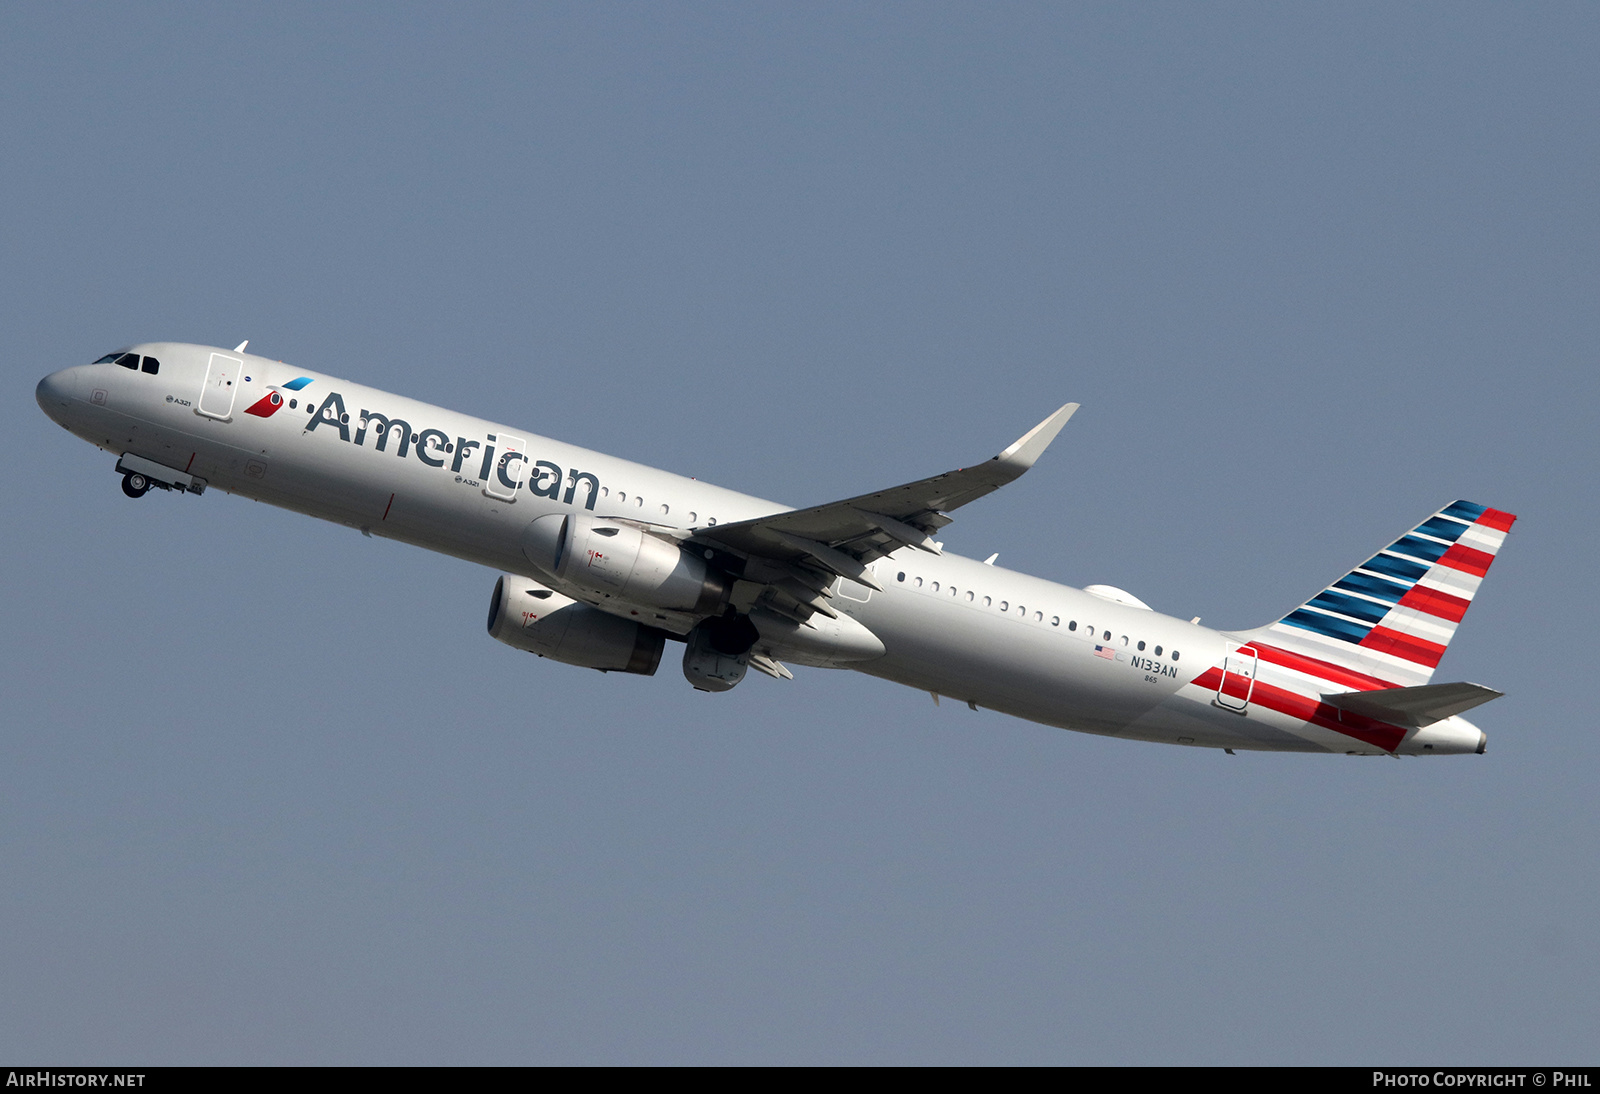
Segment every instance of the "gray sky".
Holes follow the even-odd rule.
[[[0,862],[0,1058],[33,1063],[896,1062],[1218,1063],[1593,1062],[1600,978],[1593,630],[1600,12],[1592,5],[163,6],[15,4],[0,6],[0,329],[9,353],[0,422],[17,474],[4,478]],[[827,501],[987,457],[1068,398],[1085,405],[1032,474],[959,514],[946,546],[1077,586],[1109,581],[1172,614],[1240,628],[1276,618],[1439,506],[1460,496],[1522,516],[1438,673],[1508,692],[1478,713],[1489,755],[1432,761],[1239,755],[1101,740],[979,712],[857,675],[810,670],[715,697],[692,692],[669,657],[655,679],[619,678],[533,659],[483,634],[494,573],[229,496],[123,498],[108,457],[59,430],[33,403],[38,377],[140,339],[237,344],[255,351],[793,504]]]

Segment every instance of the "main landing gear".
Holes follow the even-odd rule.
[[[143,474],[130,471],[123,476],[122,485],[123,492],[130,498],[140,498],[147,493],[151,485],[151,480]]]

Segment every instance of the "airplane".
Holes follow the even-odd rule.
[[[1503,694],[1472,682],[1431,683],[1435,668],[1516,517],[1460,499],[1437,511],[1279,620],[1244,631],[1220,631],[1158,613],[1130,593],[1104,584],[1076,589],[947,552],[935,537],[960,508],[1028,472],[1079,407],[1068,402],[990,460],[914,482],[799,510],[247,353],[247,341],[231,350],[183,343],[142,343],[48,375],[36,387],[40,408],[69,432],[115,455],[124,493],[225,491],[498,569],[487,625],[496,640],[554,661],[606,671],[654,675],[668,640],[684,643],[682,674],[700,692],[727,692],[751,670],[792,680],[790,665],[852,669],[957,701],[1063,729],[1129,739],[1216,749],[1402,756],[1485,753],[1486,734],[1460,715]]]

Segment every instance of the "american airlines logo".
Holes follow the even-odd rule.
[[[329,392],[315,411],[307,401],[306,434],[324,426],[337,431],[340,440],[364,447],[369,436],[375,439],[371,447],[380,452],[389,451],[391,438],[394,442],[393,452],[400,458],[411,457],[430,467],[450,469],[458,481],[474,484],[497,483],[509,493],[491,495],[512,501],[513,492],[525,486],[533,495],[573,504],[581,487],[585,495],[580,504],[593,511],[602,491],[597,475],[572,468],[565,469],[548,460],[535,460],[520,451],[502,451],[496,459],[497,437],[489,434],[484,440],[451,436],[435,428],[416,429],[408,422],[363,407],[353,433],[341,392]],[[272,391],[245,411],[260,417],[271,417],[283,404],[281,393]],[[309,377],[301,377],[281,387],[296,392],[313,382]],[[481,459],[469,462],[470,457],[481,449]]]
[[[246,409],[245,413],[268,419],[283,406],[285,400],[275,385],[265,396]],[[299,391],[313,382],[311,378],[302,376],[282,385],[281,388],[291,391]]]

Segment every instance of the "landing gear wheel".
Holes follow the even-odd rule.
[[[122,490],[130,498],[140,498],[150,489],[150,481],[145,475],[135,472],[130,472],[124,475],[122,482]]]

